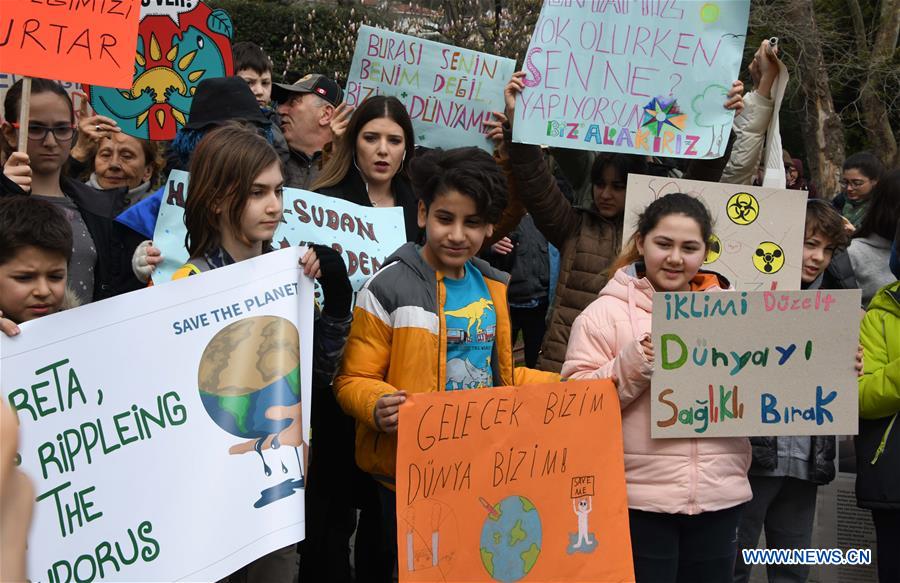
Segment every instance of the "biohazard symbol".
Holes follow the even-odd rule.
[[[721,241],[714,233],[710,238],[707,248],[707,254],[704,261],[704,265],[715,262],[720,256],[722,251]]]
[[[783,267],[785,259],[783,250],[778,244],[771,242],[762,242],[756,249],[752,259],[754,265],[758,271],[767,274],[773,274],[779,271]]]
[[[744,192],[739,192],[730,197],[727,203],[727,214],[731,221],[739,225],[748,225],[752,223],[757,219],[759,212],[759,205],[757,199],[751,194]]]

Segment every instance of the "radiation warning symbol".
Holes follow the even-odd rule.
[[[778,244],[771,242],[762,242],[756,249],[752,259],[754,265],[758,271],[767,274],[773,274],[779,271],[783,267],[785,259],[783,250]]]
[[[744,192],[740,192],[731,196],[727,203],[727,213],[730,220],[736,224],[744,226],[752,223],[757,219],[759,212],[759,204],[756,198],[751,194]]]
[[[721,240],[714,234],[712,234],[707,247],[707,254],[703,264],[706,265],[715,262],[720,256],[722,251]]]

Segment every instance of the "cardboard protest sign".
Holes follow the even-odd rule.
[[[216,581],[262,555],[304,538],[304,449],[309,437],[313,323],[312,283],[296,267],[303,249],[292,248],[156,288],[146,289],[25,323],[19,337],[0,336],[0,387],[19,419],[21,467],[35,485],[36,503],[28,548],[29,578],[33,581],[62,582],[104,580],[153,581]]]
[[[0,66],[7,72],[25,76],[67,80],[73,82],[101,84],[119,88],[130,87],[134,69],[134,50],[140,6],[139,0],[123,0],[115,2],[65,2],[45,0],[19,1],[3,0],[0,15],[0,58]]]
[[[670,292],[654,294],[652,332],[655,356],[651,400],[651,436],[655,438],[672,437],[700,437],[857,434],[858,424],[858,387],[855,366],[860,318],[860,290],[846,290],[731,292]]]
[[[585,2],[545,0],[522,67],[526,72],[525,89],[517,100],[513,133],[513,141],[562,147],[683,158],[717,158],[724,154],[733,114],[722,108],[732,82],[738,78],[748,21],[750,0],[731,0],[715,2],[686,2],[675,0],[616,0]]]
[[[756,187],[631,174],[628,179],[623,240],[627,242],[634,232],[639,214],[653,201],[669,193],[683,192],[701,199],[709,210],[713,220],[713,236],[703,268],[723,274],[737,290],[800,289],[802,265],[802,249],[805,232],[807,193],[803,191]]]
[[[7,91],[23,76],[17,74],[0,72],[0,103],[4,103]],[[77,109],[76,93],[82,91],[81,83],[60,80],[56,80],[66,91],[75,104]],[[3,112],[0,110],[0,120],[3,120]]]
[[[353,287],[358,291],[369,277],[380,268],[386,258],[407,240],[402,207],[380,208],[365,207],[331,197],[293,188],[284,188],[284,219],[273,239],[273,246],[284,247],[309,243],[330,245],[344,258]],[[173,273],[189,259],[185,245],[184,202],[187,198],[189,173],[181,171],[173,171],[168,178],[154,234],[154,243],[162,252],[165,261],[153,273],[154,284],[170,281]]]
[[[412,120],[416,135],[416,144],[427,147],[452,148],[466,146],[476,146],[492,152],[493,146],[484,135],[486,131],[483,122],[494,119],[490,112],[504,110],[503,90],[515,69],[514,60],[367,26],[361,26],[347,82],[346,103],[355,107],[367,98],[376,95],[393,95],[403,102]]]
[[[541,581],[634,581],[625,485],[620,410],[615,388],[609,379],[410,395],[400,409],[397,461],[397,523],[399,576],[401,582],[424,581]]]
[[[98,83],[85,88],[89,95],[91,105],[96,112],[116,120],[124,132],[138,138],[156,140],[172,140],[177,130],[186,124],[197,85],[205,79],[232,75],[232,60],[231,41],[234,36],[232,21],[223,9],[212,10],[199,0],[141,0],[140,23],[136,43],[130,44],[129,61],[133,68],[123,91]]]

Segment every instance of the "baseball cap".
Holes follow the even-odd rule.
[[[288,101],[295,95],[300,94],[311,93],[317,95],[329,103],[336,106],[343,100],[343,91],[335,81],[321,74],[308,74],[291,85],[285,84],[273,83],[272,96],[275,101],[279,103],[283,103]]]

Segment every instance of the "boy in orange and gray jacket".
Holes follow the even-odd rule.
[[[394,482],[396,466],[398,408],[408,393],[414,393],[559,381],[559,375],[514,367],[507,293],[508,276],[475,257],[505,204],[505,178],[491,156],[476,147],[433,152],[415,159],[410,168],[414,189],[419,195],[419,226],[426,230],[426,244],[421,247],[409,242],[397,250],[359,293],[342,366],[333,386],[340,406],[356,420],[356,463],[378,481],[387,539],[396,553]]]

